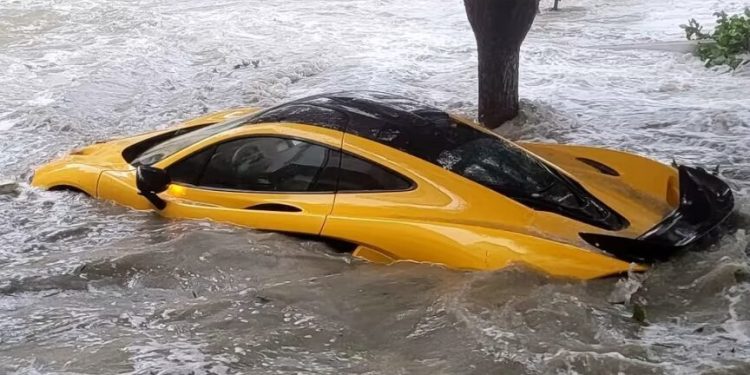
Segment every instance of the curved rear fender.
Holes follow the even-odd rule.
[[[485,237],[481,245],[487,252],[487,269],[500,269],[515,264],[522,264],[554,276],[566,277],[578,279],[591,279],[609,276],[628,272],[629,270],[638,271],[644,271],[648,268],[641,265],[626,262],[607,255],[597,250],[591,250],[539,237],[515,233],[511,233],[506,236]]]
[[[354,253],[368,260],[385,259],[396,261],[414,261],[446,265],[451,268],[481,270],[486,268],[486,253],[469,245],[474,236],[462,236],[454,226],[450,224],[441,225],[415,221],[381,218],[360,218],[336,216],[327,217],[321,236],[339,239],[367,248],[367,252],[361,251]]]
[[[556,276],[584,279],[596,278],[629,271],[631,264],[608,256],[595,250],[590,250],[529,235],[496,229],[447,223],[429,223],[401,220],[362,218],[350,218],[329,216],[321,234],[328,237],[342,239],[366,248],[361,254],[363,258],[381,263],[393,261],[411,261],[441,264],[451,268],[481,270],[497,270],[516,264],[522,264]],[[644,268],[636,266],[636,270]]]

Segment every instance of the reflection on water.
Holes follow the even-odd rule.
[[[500,130],[512,137],[610,146],[639,152],[666,161],[721,167],[721,174],[736,188],[740,209],[718,242],[656,267],[640,279],[579,282],[556,280],[518,268],[494,273],[466,273],[419,265],[382,266],[366,264],[335,253],[324,244],[197,221],[171,221],[72,194],[36,191],[26,185],[32,167],[68,150],[90,142],[153,129],[212,110],[241,105],[265,106],[287,99],[325,91],[366,88],[405,94],[467,115],[475,115],[476,54],[461,0],[375,1],[235,2],[81,1],[68,4],[49,0],[7,1],[0,6],[0,240],[0,372],[27,374],[69,373],[196,374],[272,373],[507,373],[750,373],[750,314],[748,249],[750,168],[750,75],[705,69],[694,56],[661,50],[639,50],[637,44],[682,39],[678,25],[692,16],[707,22],[715,10],[739,10],[743,2],[730,0],[720,5],[693,0],[655,3],[638,0],[600,2],[585,0],[563,3],[563,11],[540,14],[523,48],[521,87],[523,113],[517,125]],[[648,326],[632,320],[634,304],[643,305]],[[623,43],[634,48],[610,48]]]

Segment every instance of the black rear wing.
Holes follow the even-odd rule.
[[[651,229],[635,239],[591,233],[579,233],[580,237],[590,244],[625,261],[643,263],[650,263],[666,259],[675,252],[690,246],[708,234],[724,221],[731,213],[734,207],[734,199],[730,188],[724,181],[700,168],[679,166],[680,203],[678,208]]]

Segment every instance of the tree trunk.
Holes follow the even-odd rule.
[[[489,127],[496,127],[517,116],[519,109],[518,78],[519,64],[519,49],[501,49],[497,48],[485,49],[480,47],[478,52],[479,56],[478,74],[479,104],[479,122]]]
[[[520,47],[533,22],[537,9],[537,0],[464,0],[468,18],[474,32],[478,49],[479,109],[479,121],[486,126],[497,126],[517,116],[519,108],[518,103],[518,79]]]

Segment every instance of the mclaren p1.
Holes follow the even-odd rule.
[[[378,263],[409,261],[439,264],[458,269],[494,270],[518,263],[557,276],[588,279],[645,269],[649,263],[663,260],[713,231],[734,209],[732,191],[722,180],[700,168],[663,164],[631,153],[587,146],[520,142],[514,143],[466,119],[404,97],[375,92],[341,92],[303,98],[263,110],[247,108],[211,114],[159,131],[84,147],[36,169],[32,184],[47,189],[70,189],[141,210],[155,210],[165,217],[215,220],[259,229],[313,236],[349,245],[355,256]]]

